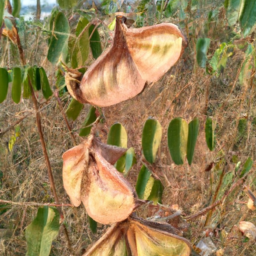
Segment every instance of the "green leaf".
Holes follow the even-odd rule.
[[[73,120],[74,122],[77,119],[84,106],[83,104],[79,102],[72,98],[72,99],[66,111],[66,114],[68,118]]]
[[[21,0],[12,0],[12,15],[15,17],[19,17],[21,8]]]
[[[188,126],[187,122],[183,119],[179,118],[174,118],[170,123],[168,129],[168,145],[170,153],[175,164],[179,165],[183,164],[185,156],[186,156],[187,149],[188,133]]]
[[[243,169],[240,175],[240,178],[244,177],[250,170],[252,168],[253,164],[253,160],[249,157],[246,161],[243,167]]]
[[[117,124],[112,125],[108,134],[107,143],[107,144],[116,146],[124,148],[127,148],[127,133],[125,129],[120,123],[115,123]]]
[[[17,67],[16,67],[14,68],[13,69],[13,75],[12,92],[12,98],[14,102],[18,104],[20,102],[21,96],[22,80],[22,73],[21,68]]]
[[[243,4],[243,1],[239,0],[226,0],[224,6],[225,4],[227,18],[228,20],[229,25],[232,26],[236,23],[240,15],[242,8]]]
[[[94,234],[97,233],[97,222],[93,220],[89,215],[88,218],[90,229]]]
[[[212,119],[208,117],[206,121],[205,127],[205,131],[206,141],[208,147],[211,151],[214,150],[215,146],[215,131],[214,133],[215,128],[214,128]]]
[[[37,90],[41,90],[42,87],[41,86],[40,72],[40,68],[36,67],[35,70],[35,86]]]
[[[33,67],[29,67],[27,70],[27,75],[28,75],[33,88],[33,89],[37,91],[40,90],[40,84],[38,84],[37,77],[37,67],[35,66],[31,66]]]
[[[256,22],[256,1],[252,0],[243,0],[243,9],[240,16],[240,25],[243,32],[244,36],[247,36],[251,31]]]
[[[137,194],[140,199],[144,199],[146,197],[144,196],[147,185],[149,182],[151,175],[151,173],[145,165],[143,165],[138,176],[137,182],[136,185],[136,190]],[[154,184],[152,184],[151,189],[153,185]],[[150,193],[149,191],[148,196]]]
[[[0,0],[0,29],[2,27],[2,23],[4,14],[5,2],[5,0]]]
[[[25,71],[23,82],[23,97],[24,99],[28,99],[31,95],[31,92],[28,79],[28,72],[29,68],[26,68]]]
[[[90,126],[91,124],[95,122],[97,118],[96,113],[96,108],[92,106],[91,106],[88,114],[82,126],[83,127],[85,127],[80,130],[79,136],[88,136],[90,133],[92,126]]]
[[[121,157],[120,158],[117,162],[115,166],[118,171],[122,173],[126,176],[127,176],[129,172],[132,167],[136,162],[136,160],[134,148],[132,148],[132,147],[128,149],[125,154]]]
[[[146,199],[152,201],[153,201],[154,204],[160,203],[161,205],[162,201],[162,196],[164,188],[164,187],[161,182],[160,180],[156,180],[155,178],[153,186],[151,190],[151,192],[148,198]]]
[[[57,1],[59,5],[62,9],[70,9],[77,5],[78,0],[57,0]]]
[[[61,12],[59,12],[56,16],[53,23],[52,29],[53,29],[49,47],[47,57],[50,62],[54,64],[57,63],[67,42],[69,35],[70,30],[68,21],[65,15]]]
[[[221,199],[225,192],[232,183],[234,174],[233,172],[230,172],[226,173],[223,179],[223,181],[219,192],[216,200],[217,200]]]
[[[188,133],[187,152],[187,159],[190,166],[192,163],[195,147],[197,139],[197,138],[199,131],[199,122],[198,118],[194,118],[189,124]]]
[[[39,207],[36,218],[32,222],[26,229],[25,233],[25,237],[27,242],[27,255],[32,256],[48,256],[51,250],[52,242],[57,236],[59,231],[59,211],[55,208],[50,208],[46,206],[40,209]]]
[[[160,145],[162,136],[162,129],[161,125],[157,120],[153,119],[148,119],[145,124],[143,129],[142,138],[142,147],[145,158],[148,162],[153,163],[155,162],[157,151]]]
[[[0,103],[1,103],[6,99],[8,91],[8,73],[6,69],[4,68],[0,68]]]
[[[108,25],[109,30],[113,30],[112,31],[115,29],[116,23],[116,18],[114,18],[112,22]]]
[[[95,26],[96,25],[91,25],[89,28],[89,34],[91,38],[90,39],[90,45],[92,53],[94,58],[96,59],[101,55],[102,51],[100,36],[97,29],[94,30]],[[93,31],[93,35],[92,33]]]
[[[89,51],[89,27],[84,31],[89,22],[86,18],[81,17],[79,20],[76,30],[76,34],[77,38],[75,40],[73,44],[73,47],[71,55],[71,64],[72,68],[76,68],[84,66],[86,61],[88,57]]]
[[[196,56],[198,65],[203,68],[207,67],[206,66],[207,56],[207,52],[210,45],[210,39],[208,38],[199,38],[198,40],[197,38],[196,48],[196,52],[197,52]]]
[[[40,83],[42,90],[43,95],[45,99],[48,99],[51,95],[52,97],[53,92],[52,91],[49,83],[48,78],[44,69],[42,67],[40,68],[39,69],[40,79]]]

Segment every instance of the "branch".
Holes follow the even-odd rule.
[[[69,124],[66,116],[64,112],[60,98],[58,97],[58,93],[56,90],[54,93],[55,98],[57,99],[58,105],[61,111],[63,117],[65,121],[66,125],[68,129],[73,142],[74,147],[75,146],[77,145],[76,140]]]
[[[42,130],[41,121],[41,116],[38,110],[37,100],[35,95],[31,81],[29,76],[28,75],[28,80],[30,89],[31,91],[32,99],[36,113],[36,122],[40,138],[41,143],[43,150],[43,152],[45,159],[47,167],[49,180],[50,180],[50,184],[55,200],[56,203],[59,204],[59,200],[56,192],[54,180],[50,163],[48,155],[46,148],[46,144],[45,143],[43,134]]]
[[[213,204],[207,207],[195,214],[191,215],[187,217],[185,217],[186,220],[190,220],[198,217],[205,214],[209,211],[213,209],[219,205],[223,203],[223,202],[227,197],[235,188],[244,183],[244,179],[239,179],[237,182],[232,185],[230,189],[226,191],[224,195],[221,199],[217,201]]]
[[[24,206],[45,206],[62,207],[75,207],[71,204],[65,204],[61,203],[57,204],[53,203],[44,203],[28,202],[15,202],[7,200],[4,200],[0,199],[0,203],[15,205]]]
[[[29,114],[25,116],[20,119],[13,124],[8,127],[8,128],[3,131],[0,130],[0,138],[6,133],[10,130],[15,126],[23,121],[26,117],[30,116],[30,114]]]

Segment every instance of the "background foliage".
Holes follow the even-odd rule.
[[[103,109],[104,122],[100,123],[99,134],[104,142],[122,145],[130,149],[126,155],[127,161],[120,159],[116,165],[136,188],[141,198],[146,198],[161,202],[165,205],[182,209],[185,215],[172,220],[171,224],[183,231],[184,235],[195,245],[208,234],[219,252],[222,248],[225,255],[255,255],[254,242],[241,235],[237,227],[240,220],[256,222],[255,212],[247,208],[248,197],[242,186],[238,186],[215,211],[190,220],[185,221],[184,217],[194,214],[222,197],[226,191],[241,178],[245,179],[244,183],[254,192],[256,186],[255,165],[253,161],[256,157],[255,56],[254,25],[256,21],[256,4],[249,0],[226,0],[210,1],[206,0],[156,1],[143,0],[129,4],[107,0],[96,6],[82,1],[58,1],[59,7],[53,9],[51,15],[44,20],[25,21],[19,14],[19,1],[10,1],[13,5],[12,14],[17,19],[3,17],[3,0],[0,0],[0,24],[5,24],[0,41],[0,130],[0,244],[0,252],[4,255],[26,255],[27,246],[25,229],[44,210],[38,206],[55,202],[51,189],[50,182],[36,124],[35,108],[31,100],[30,79],[37,98],[38,110],[41,115],[41,123],[58,196],[61,203],[67,204],[62,210],[64,219],[57,237],[53,242],[50,255],[81,255],[86,248],[102,234],[106,227],[99,224],[96,234],[89,229],[96,224],[87,219],[83,206],[77,209],[69,206],[69,200],[62,186],[62,154],[89,133],[88,125],[95,121],[99,111],[76,102],[66,91],[63,77],[65,69],[61,62],[72,68],[88,67],[110,43],[113,35],[112,27],[115,11],[130,12],[136,27],[150,25],[162,22],[171,22],[179,25],[186,35],[189,44],[180,61],[157,83],[148,85],[142,93],[133,99],[117,105]],[[183,142],[183,150],[173,152],[178,155],[178,161],[169,153],[168,141],[171,136],[169,128],[173,120],[193,128],[194,134],[199,130],[196,145],[192,140],[186,139],[196,146],[192,154],[188,142]],[[162,140],[158,150],[144,151],[145,144],[152,144],[153,139],[149,141],[142,140],[147,122],[154,122],[154,128],[151,133]],[[169,213],[157,208],[144,206],[140,211],[140,215],[145,218],[153,218],[158,215],[162,217]],[[115,128],[125,139],[115,142],[110,134]],[[96,20],[85,33],[81,33],[88,23]],[[65,227],[69,234],[70,244],[66,240]],[[199,124],[191,124],[196,117]],[[182,128],[177,124],[177,135]],[[65,121],[67,115],[70,131]],[[17,40],[17,31],[20,39],[20,44]],[[36,202],[27,205],[23,202]],[[160,192],[152,195],[153,190]],[[191,154],[195,156],[191,162]],[[23,50],[23,60],[20,46]],[[113,128],[114,123],[120,123]]]

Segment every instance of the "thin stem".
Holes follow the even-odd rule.
[[[58,97],[58,93],[56,92],[54,92],[54,95],[57,100],[59,108],[60,108],[62,115],[65,121],[66,125],[68,129],[73,142],[74,147],[75,146],[77,145],[75,137],[69,124],[66,116],[64,112],[60,98]]]
[[[59,203],[60,204],[52,203],[44,203],[28,202],[15,202],[7,200],[4,200],[0,199],[0,203],[5,204],[15,205],[22,206],[43,206],[60,207],[75,207],[71,204],[67,204]]]
[[[41,116],[39,112],[37,101],[33,88],[30,78],[31,77],[28,77],[29,85],[31,91],[32,99],[36,113],[36,122],[39,134],[42,147],[47,167],[49,180],[50,180],[50,184],[55,200],[56,203],[59,204],[59,200],[56,192],[54,180],[50,163],[46,147],[45,141],[43,135],[41,123]]]
[[[230,189],[226,191],[224,195],[221,199],[217,201],[213,204],[207,207],[195,214],[191,215],[187,217],[185,217],[186,220],[190,220],[201,216],[205,214],[209,211],[213,209],[219,205],[223,203],[223,202],[227,197],[235,188],[244,183],[244,179],[239,179],[237,182],[232,185]]]

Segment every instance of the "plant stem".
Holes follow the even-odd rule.
[[[240,185],[244,183],[244,178],[240,179],[235,183],[233,184],[229,190],[227,190],[222,198],[211,205],[207,207],[195,214],[189,216],[184,219],[188,220],[191,220],[195,218],[199,217],[205,214],[209,211],[213,209],[222,203],[233,190]]]
[[[26,206],[44,206],[61,207],[73,207],[73,205],[72,204],[68,204],[58,203],[60,204],[52,203],[44,203],[28,202],[15,202],[7,200],[4,200],[0,199],[0,203],[13,205]]]
[[[57,100],[59,108],[60,108],[62,115],[65,121],[66,125],[68,129],[73,142],[74,147],[75,146],[77,145],[75,137],[69,124],[66,116],[64,112],[60,98],[58,96],[58,92],[54,92],[54,95]]]

